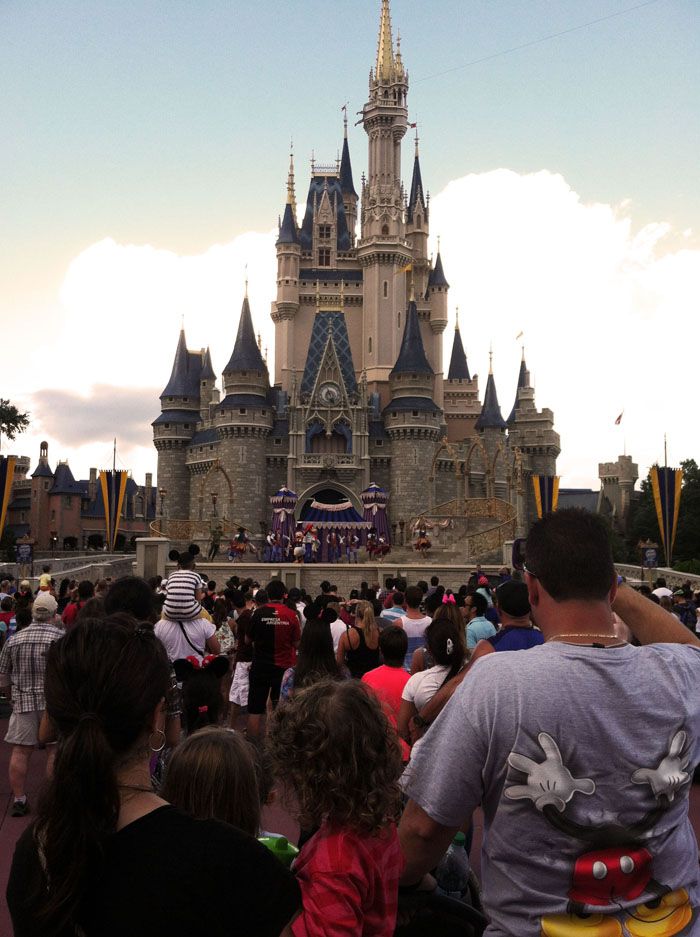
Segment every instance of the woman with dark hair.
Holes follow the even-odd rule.
[[[70,591],[70,578],[63,578],[60,583],[59,592],[57,599],[58,603],[57,614],[61,615],[71,600]]]
[[[169,937],[230,936],[232,923],[216,901],[204,901],[193,883],[205,882],[210,895],[226,894],[236,907],[236,934],[278,936],[299,906],[298,888],[286,871],[265,848],[244,833],[213,820],[193,820],[153,793],[149,776],[149,756],[163,745],[164,700],[169,686],[169,665],[164,649],[150,628],[134,628],[117,622],[97,620],[78,624],[67,636],[56,642],[47,655],[45,686],[47,711],[60,736],[52,780],[40,804],[36,823],[25,831],[16,848],[6,894],[16,937],[68,937],[79,933],[89,937],[112,937],[167,933]]]
[[[460,615],[455,605],[446,602],[437,610],[432,622],[426,629],[425,634],[428,654],[435,665],[412,675],[404,687],[398,721],[399,734],[405,741],[410,742],[410,722],[417,717],[439,689],[462,669],[466,655],[464,628]]]
[[[287,669],[283,675],[280,693],[281,701],[290,698],[294,691],[307,687],[325,678],[337,680],[342,679],[342,673],[335,656],[330,626],[337,618],[337,614],[334,610],[312,602],[306,609],[307,619],[305,627],[302,632],[295,666]]]

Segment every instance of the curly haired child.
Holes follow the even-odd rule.
[[[401,798],[398,781],[402,767],[397,737],[374,694],[358,682],[324,680],[300,691],[273,715],[268,739],[270,763],[274,774],[293,794],[301,827],[318,831],[305,843],[293,867],[302,890],[303,910],[288,930],[296,937],[389,937],[395,930],[399,877],[404,866],[395,824],[400,812]]]

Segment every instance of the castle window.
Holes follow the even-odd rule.
[[[67,508],[71,508],[72,502],[71,496],[69,495],[63,497],[63,506]]]
[[[329,248],[320,248],[318,252],[318,263],[319,267],[330,267],[331,263],[331,252]]]
[[[397,412],[395,411],[392,412],[392,417],[397,417]]]
[[[401,327],[401,312],[399,311],[397,315],[397,323],[399,330]]]
[[[164,423],[166,424],[163,424],[165,429],[169,429],[170,428],[170,424],[168,423]]]
[[[331,238],[331,225],[326,224],[322,224],[318,226],[318,235],[320,239],[326,240]]]
[[[263,416],[267,415],[267,410],[263,409],[261,412],[261,413]]]
[[[169,397],[168,400],[168,402],[173,402],[174,400],[174,398],[173,397]]]
[[[412,416],[414,417],[418,417],[419,413],[417,410],[413,410],[412,412]]]
[[[388,298],[388,281],[385,280],[383,283],[383,294],[384,298]]]
[[[416,218],[416,228],[420,229],[421,227],[422,229],[422,218],[419,214]]]
[[[368,353],[371,354],[372,352],[372,339],[373,338],[369,337],[368,342]]]
[[[246,408],[240,408],[239,410],[239,414],[243,415],[247,413]]]
[[[383,440],[376,440],[375,442],[375,446],[379,447],[383,446]]]
[[[277,446],[281,446],[282,442],[281,438],[275,438],[274,441],[274,445]]]
[[[214,447],[215,446],[211,445],[209,447],[210,451],[213,451]]]
[[[383,236],[388,236],[389,234],[389,226],[385,224],[382,227],[381,232]]]
[[[189,429],[190,428],[190,424],[189,423],[185,423],[184,426],[185,429]]]

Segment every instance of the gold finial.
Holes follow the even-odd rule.
[[[493,373],[493,350],[492,343],[490,344],[489,355],[489,374],[492,375]]]
[[[348,123],[347,108],[349,102],[345,102],[345,104],[340,108],[343,112],[344,135],[344,139],[347,139],[348,135]]]
[[[258,349],[262,352],[262,347],[261,334],[259,331],[257,338]]]
[[[375,77],[379,81],[383,79],[390,79],[393,73],[395,63],[394,59],[393,44],[391,28],[391,17],[389,0],[382,0],[377,58],[375,73]]]
[[[437,251],[438,255],[440,254],[441,246],[441,237],[439,234],[437,237]]]
[[[264,359],[266,366],[268,362],[268,347],[266,344],[264,354]]]
[[[410,275],[409,296],[409,302],[415,302],[414,274],[413,270],[413,266],[411,265]]]
[[[244,266],[244,297],[248,300],[248,265],[247,262]]]
[[[455,331],[459,331],[459,308],[457,305],[456,310]]]
[[[296,216],[295,185],[294,156],[293,151],[293,139],[290,143],[290,160],[287,185],[287,203],[291,205],[294,213]]]
[[[311,161],[311,172],[313,176],[315,173],[315,152],[312,148]]]
[[[521,347],[522,353],[522,362],[525,363],[525,349],[524,342]]]
[[[418,125],[418,121],[416,121],[414,127],[415,125],[415,157],[418,158],[419,156],[419,142]]]

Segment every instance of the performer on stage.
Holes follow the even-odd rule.
[[[346,562],[358,564],[358,553],[360,545],[360,538],[356,532],[348,530],[345,538],[345,546]]]
[[[413,548],[420,553],[422,559],[426,558],[429,550],[431,549],[431,542],[429,538],[425,524],[423,522],[419,522],[416,541]]]
[[[239,527],[236,536],[230,541],[229,560],[234,562],[242,560],[244,555],[249,548],[249,539],[243,527]]]
[[[305,540],[305,534],[301,529],[297,529],[295,533],[295,538],[293,552],[294,562],[298,564],[304,564],[306,549]]]
[[[334,531],[330,531],[326,538],[328,562],[334,564],[340,562],[340,543],[338,534]]]

